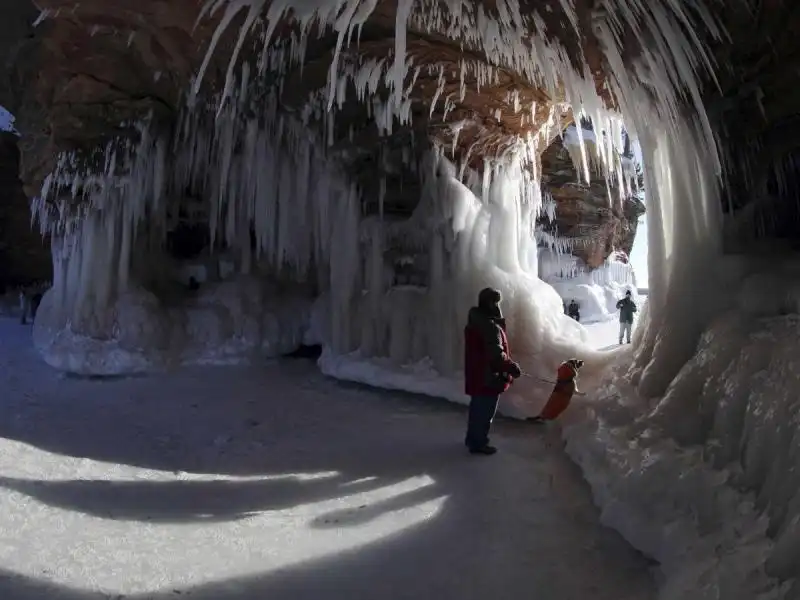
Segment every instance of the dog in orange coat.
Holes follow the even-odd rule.
[[[560,416],[568,407],[574,394],[578,392],[577,385],[578,372],[582,368],[584,361],[573,358],[562,363],[559,367],[557,373],[557,379],[553,390],[546,404],[538,416],[529,420],[538,423],[554,420]]]

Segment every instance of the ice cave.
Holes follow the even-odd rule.
[[[559,426],[568,453],[588,481],[603,522],[658,565],[659,599],[800,599],[800,469],[800,413],[797,350],[800,263],[794,255],[798,220],[796,150],[792,27],[800,21],[795,5],[782,0],[151,0],[15,0],[4,25],[0,53],[8,58],[0,101],[14,116],[19,175],[30,212],[24,227],[0,213],[9,241],[30,223],[41,248],[49,248],[53,280],[41,299],[33,328],[33,345],[48,366],[72,375],[101,377],[164,373],[199,366],[257,364],[308,347],[319,347],[318,369],[329,378],[463,402],[463,324],[480,288],[501,289],[513,353],[526,373],[501,400],[500,413],[521,419],[538,414],[557,365],[573,355],[586,360],[583,391]],[[577,298],[589,320],[613,317],[618,296],[645,287],[648,296],[631,346],[602,351],[589,344],[586,327],[565,315],[564,302]],[[640,286],[627,258],[642,214],[648,229],[648,283]],[[17,282],[13,262],[27,260],[0,246],[2,284]]]

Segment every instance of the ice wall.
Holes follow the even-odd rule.
[[[383,288],[380,278],[382,259],[379,228],[373,233],[363,293],[348,310],[356,328],[350,347],[327,351],[320,360],[321,369],[330,375],[380,386],[441,396],[463,403],[462,332],[467,312],[482,288],[492,286],[504,291],[503,308],[509,323],[510,342],[515,357],[531,377],[520,380],[502,399],[501,412],[520,417],[537,415],[549,392],[549,385],[536,379],[551,379],[559,363],[577,353],[601,361],[587,346],[586,331],[563,315],[560,296],[538,277],[537,242],[532,232],[536,217],[542,209],[540,187],[519,159],[495,168],[483,200],[458,181],[455,167],[440,154],[433,153],[426,161],[428,171],[420,204],[406,226],[410,230],[424,231],[428,234],[429,286]]]
[[[714,296],[715,316],[705,329],[697,347],[662,396],[646,399],[629,382],[630,365],[622,361],[591,403],[572,415],[574,420],[565,430],[568,451],[582,467],[602,508],[604,521],[618,529],[639,548],[659,561],[667,580],[661,595],[666,599],[723,598],[733,600],[794,598],[800,590],[797,550],[800,539],[800,483],[796,472],[800,381],[796,348],[799,330],[800,263],[795,256],[778,255],[755,258],[729,257],[718,263],[707,287],[726,289],[726,294]]]
[[[51,365],[76,372],[102,374],[147,370],[181,363],[273,356],[296,349],[308,327],[308,311],[312,300],[307,289],[282,289],[263,282],[290,271],[296,281],[312,281],[327,290],[329,277],[349,290],[331,297],[336,306],[349,303],[353,278],[358,269],[358,193],[321,154],[306,132],[288,120],[267,126],[252,118],[239,117],[236,103],[214,121],[203,108],[187,107],[175,132],[158,132],[148,122],[137,123],[137,137],[113,141],[93,156],[62,155],[32,208],[43,232],[53,236],[54,284],[42,304],[36,326],[38,347]],[[171,209],[167,204],[187,191],[208,199],[211,237],[232,250],[239,278],[232,282],[202,287],[202,292],[176,308],[144,288],[165,259],[163,246]],[[332,331],[332,343],[347,343],[337,318]],[[255,245],[251,243],[250,230],[255,230]],[[79,212],[69,210],[80,200]]]
[[[33,334],[34,345],[48,364],[62,371],[84,375],[114,376],[158,371],[188,365],[241,364],[277,357],[295,350],[309,334],[310,315],[313,311],[313,299],[301,289],[281,289],[255,277],[239,276],[228,281],[205,284],[191,297],[178,304],[167,302],[139,286],[131,286],[100,311],[94,322],[63,320],[57,287],[44,295],[35,320]]]

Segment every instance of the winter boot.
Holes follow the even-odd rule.
[[[469,448],[470,454],[491,455],[495,454],[498,450],[496,448],[490,445],[486,445],[481,447]]]

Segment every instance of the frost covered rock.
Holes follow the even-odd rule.
[[[542,186],[555,202],[555,218],[551,226],[570,246],[571,252],[591,268],[601,267],[614,250],[621,250],[628,254],[632,251],[640,216],[646,211],[643,202],[634,194],[627,194],[620,203],[617,190],[610,190],[603,175],[596,168],[590,171],[591,180],[587,183],[581,172],[582,161],[574,126],[570,126],[563,140],[558,138],[542,153]],[[586,130],[584,139],[587,160],[596,155],[593,132]]]

